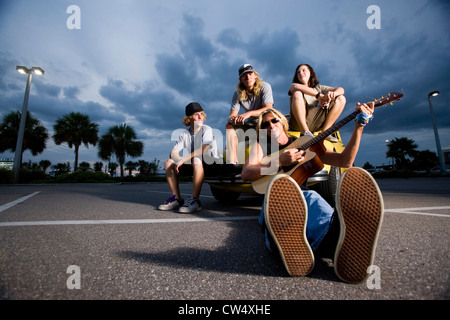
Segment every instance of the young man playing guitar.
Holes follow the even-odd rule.
[[[268,109],[260,115],[257,130],[259,138],[251,148],[248,160],[245,164],[241,175],[243,180],[255,182],[266,177],[269,168],[285,168],[301,164],[291,175],[280,173],[270,178],[265,194],[264,206],[261,213],[260,222],[265,229],[266,244],[271,251],[277,249],[289,274],[293,276],[305,276],[314,268],[314,256],[330,258],[334,258],[334,266],[337,276],[344,281],[356,283],[364,280],[367,275],[367,268],[372,264],[378,236],[383,216],[383,200],[376,182],[367,171],[357,168],[351,168],[358,151],[364,127],[371,117],[374,109],[374,102],[366,104],[358,104],[356,108],[358,112],[353,133],[343,152],[339,153],[327,150],[323,147],[322,140],[318,144],[321,148],[313,150],[316,156],[306,162],[305,159],[313,147],[306,151],[292,146],[294,139],[288,134],[288,122],[280,112],[274,109]],[[298,170],[308,170],[312,161],[317,158],[320,163],[317,171],[321,169],[324,163],[337,167],[348,168],[343,174],[338,189],[337,196],[336,211],[315,191],[301,190],[300,186],[307,180],[301,175],[297,175]],[[274,146],[266,148],[262,145],[265,134],[272,143],[277,142],[280,151],[273,156],[265,157],[264,150],[273,150]]]

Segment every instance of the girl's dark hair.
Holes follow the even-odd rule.
[[[319,81],[316,75],[314,70],[310,65],[306,64],[302,64],[298,65],[295,71],[292,83],[300,83],[300,82],[297,75],[298,70],[301,66],[305,66],[309,69],[310,73],[310,78],[307,85],[312,88],[316,87],[319,83]]]

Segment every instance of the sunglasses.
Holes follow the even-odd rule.
[[[270,125],[270,123],[275,124],[279,122],[281,120],[277,118],[274,118],[270,120],[262,123],[260,127],[261,129],[265,129],[269,127]]]

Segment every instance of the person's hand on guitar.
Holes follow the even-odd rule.
[[[298,150],[297,148],[294,148],[285,150],[280,154],[279,159],[279,166],[281,167],[285,166],[289,166],[293,164],[301,163],[304,159],[304,157],[306,153],[304,150]]]
[[[361,126],[365,126],[369,121],[373,119],[374,106],[374,102],[369,102],[371,103],[365,103],[363,104],[357,103],[356,111],[360,112],[359,113],[356,118],[355,121]]]

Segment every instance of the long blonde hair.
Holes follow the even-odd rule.
[[[264,116],[269,113],[272,113],[273,116],[279,119],[283,127],[283,129],[287,136],[289,137],[292,135],[287,131],[289,130],[289,126],[288,121],[284,115],[279,111],[276,109],[272,108],[268,108],[261,113],[258,118],[258,122],[256,127],[257,135],[259,138],[260,131]]]
[[[249,98],[248,93],[244,84],[240,81],[238,82],[236,89],[239,101],[244,101],[248,99]],[[253,90],[253,94],[258,97],[260,93],[263,86],[263,79],[260,78],[258,73],[255,70],[254,72],[256,75],[255,84]]]

